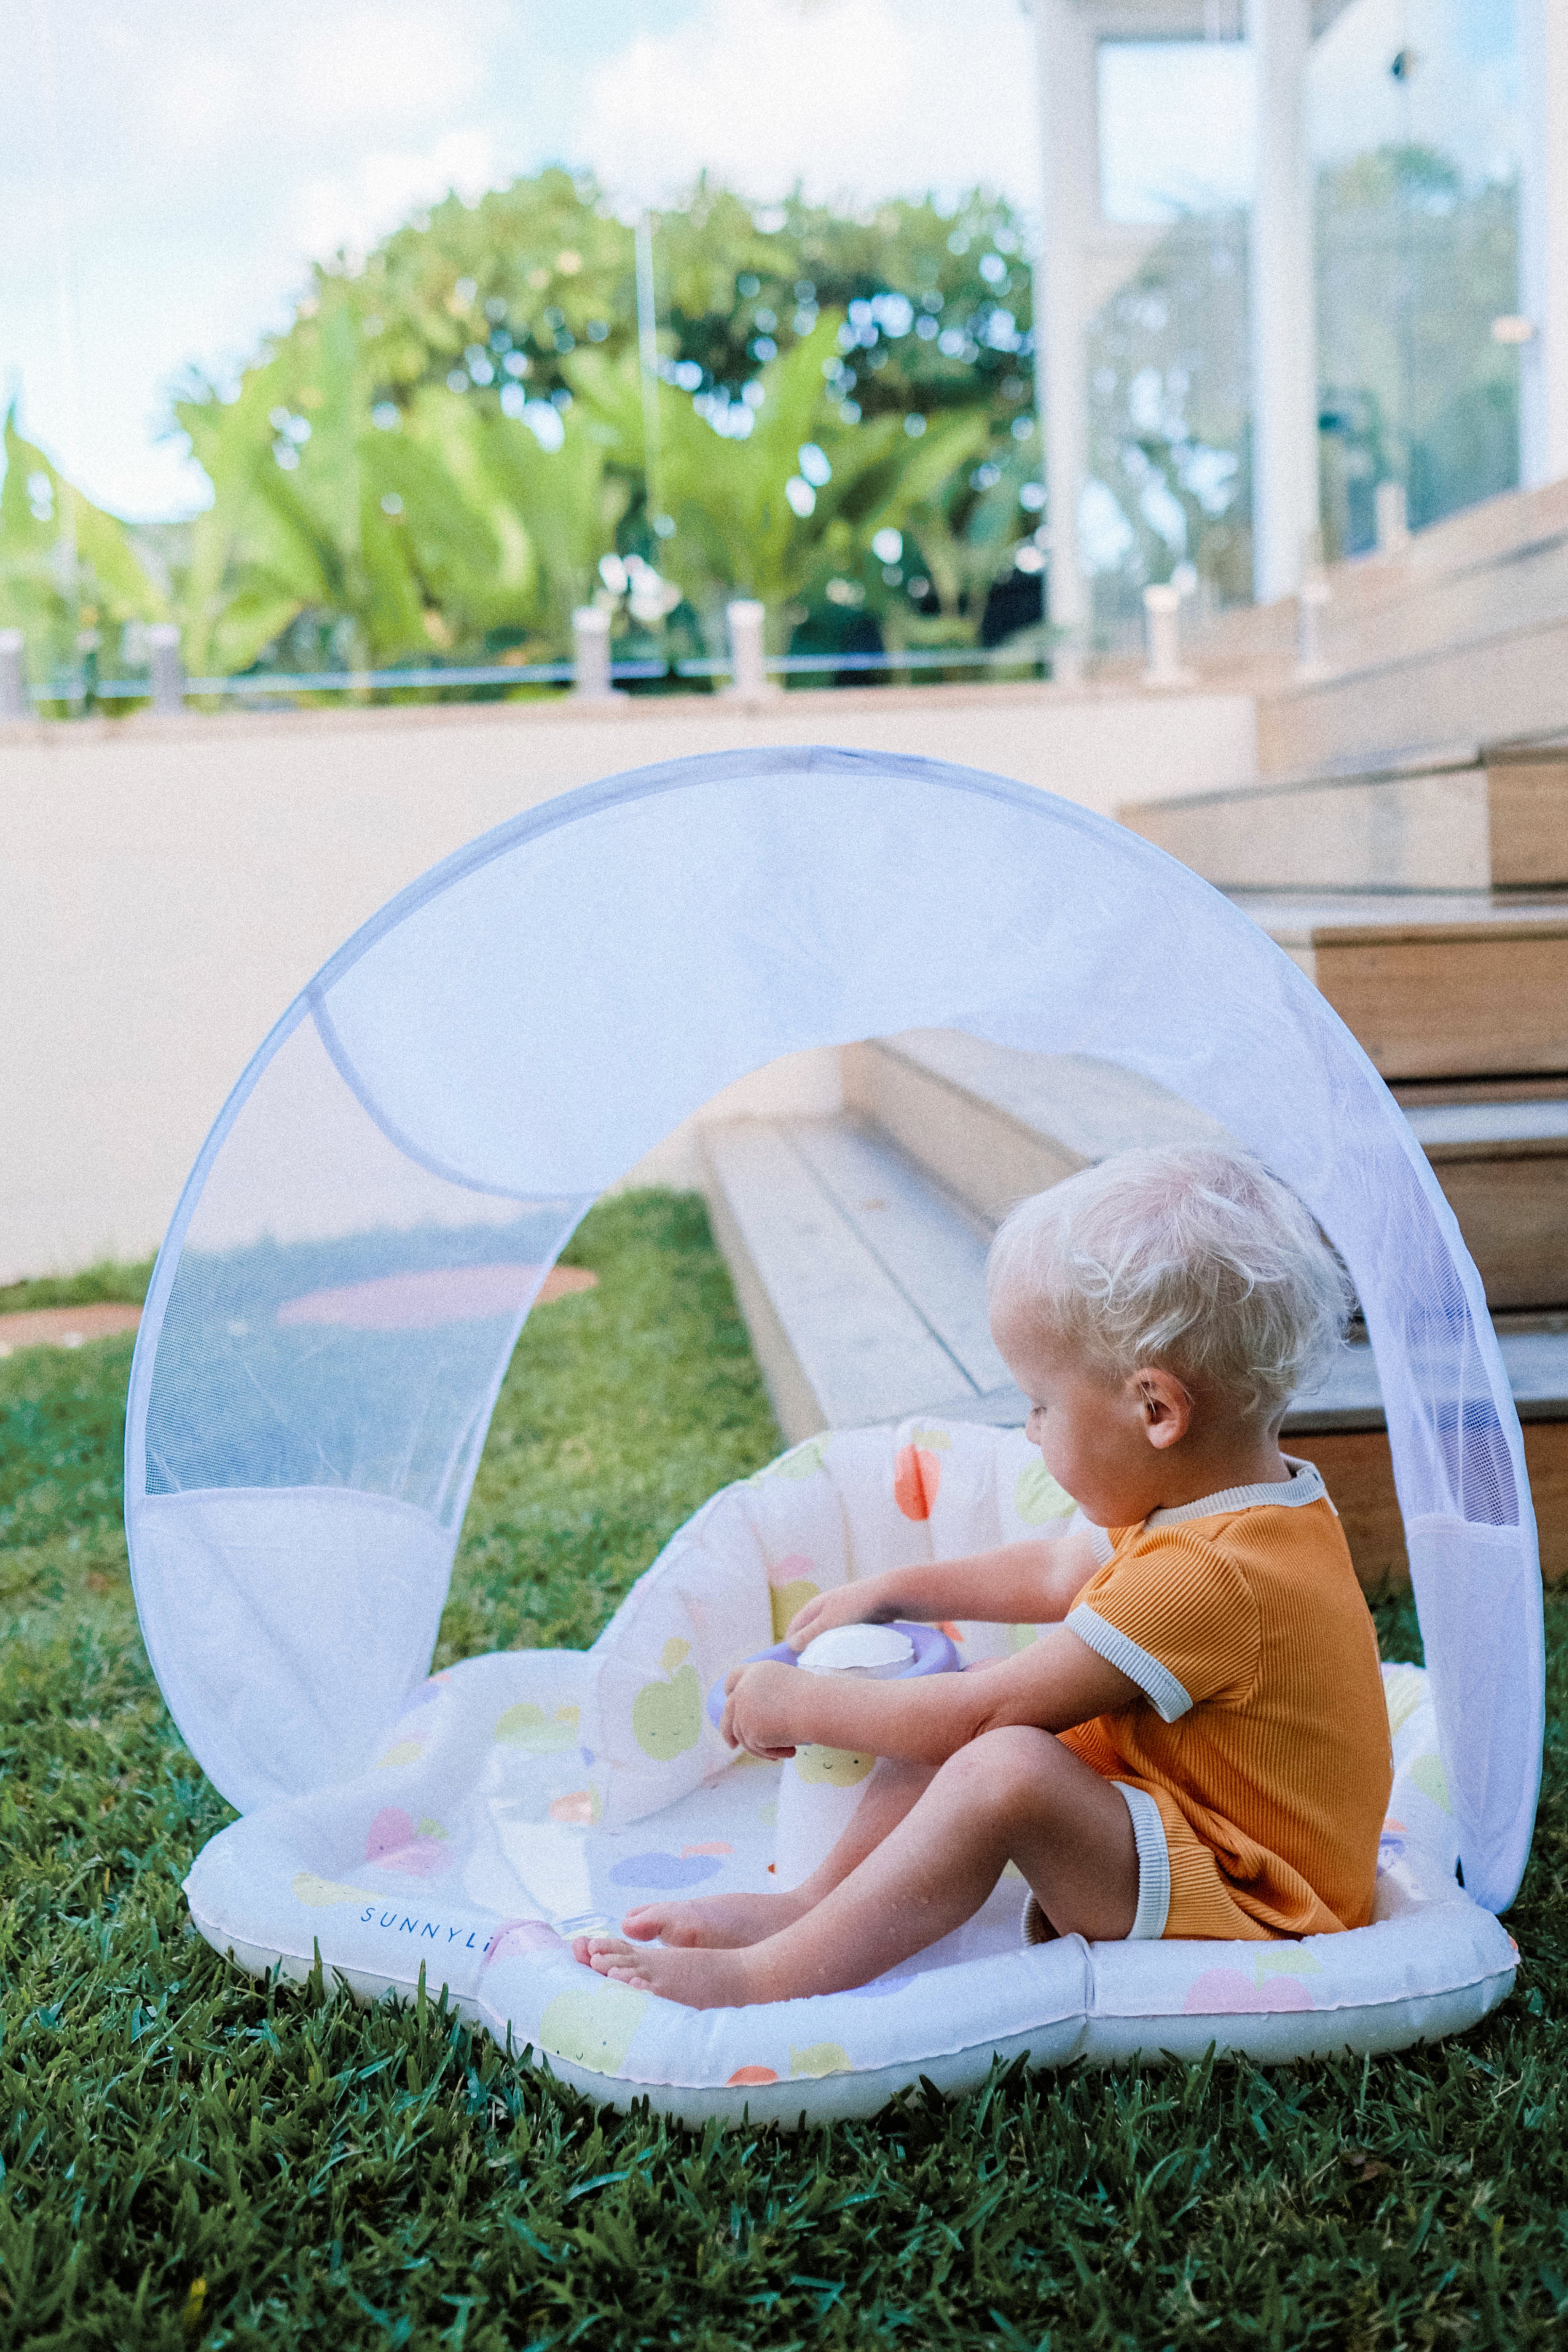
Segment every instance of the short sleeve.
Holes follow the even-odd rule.
[[[1086,1586],[1065,1621],[1066,1628],[1140,1686],[1163,1721],[1173,1723],[1197,1703],[1240,1696],[1255,1680],[1261,1642],[1255,1596],[1240,1566],[1216,1547],[1175,1528],[1148,1533],[1117,1554]]]

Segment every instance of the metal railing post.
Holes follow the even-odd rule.
[[[759,600],[746,598],[731,600],[725,607],[731,666],[731,683],[727,692],[736,697],[752,700],[774,695],[780,690],[770,683],[766,675],[764,642],[765,607]]]
[[[18,628],[0,629],[0,721],[30,719],[33,715],[26,677],[24,633]]]
[[[184,714],[185,674],[181,652],[180,631],[176,624],[151,624],[146,632],[150,657],[153,713],[159,716],[180,716]]]

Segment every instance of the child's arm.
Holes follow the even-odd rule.
[[[770,1660],[749,1664],[731,1675],[722,1728],[726,1740],[757,1754],[774,1756],[805,1743],[864,1750],[910,1762],[938,1765],[987,1730],[1019,1724],[1057,1731],[1142,1700],[1140,1686],[1061,1625],[1053,1625],[1018,1654],[976,1674],[942,1675],[879,1684],[858,1677],[817,1675]]]
[[[985,1553],[888,1571],[858,1580],[807,1602],[790,1622],[786,1638],[797,1652],[816,1635],[837,1625],[903,1620],[938,1623],[953,1619],[1039,1624],[1060,1622],[1097,1566],[1090,1531],[1080,1526],[1068,1534],[1016,1542]]]

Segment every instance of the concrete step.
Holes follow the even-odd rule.
[[[1568,750],[1558,747],[1505,753],[1463,745],[1348,773],[1313,774],[1121,807],[1121,821],[1226,890],[1481,891],[1568,888]]]
[[[824,1428],[857,1426],[921,1413],[1021,1426],[1028,1410],[990,1339],[984,1297],[984,1220],[862,1118],[717,1123],[705,1130],[713,1219],[784,1432],[792,1444]],[[1297,1401],[1284,1425],[1287,1449],[1319,1462],[1342,1516],[1359,1572],[1369,1587],[1405,1577],[1403,1540],[1374,1362],[1365,1345],[1347,1350],[1328,1383]],[[1521,1418],[1548,1572],[1568,1573],[1568,1316],[1504,1330],[1500,1340]]]
[[[1411,893],[1394,901],[1373,891],[1292,895],[1237,891],[1235,902],[1284,947],[1342,1017],[1386,1079],[1394,1082],[1568,1076],[1568,899],[1510,900],[1457,893]]]

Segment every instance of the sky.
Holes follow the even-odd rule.
[[[801,182],[811,197],[863,204],[888,194],[952,193],[985,182],[1036,213],[1038,179],[1031,27],[1021,0],[16,0],[0,14],[0,381],[26,429],[100,502],[139,519],[188,512],[204,498],[204,480],[166,427],[168,396],[185,365],[227,373],[286,318],[311,258],[369,244],[449,187],[468,197],[552,161],[592,167],[622,204],[669,201],[703,168],[763,199]],[[1245,202],[1251,179],[1249,59],[1238,43],[1130,47],[1107,56],[1102,181],[1111,218],[1159,220],[1187,203]],[[1334,32],[1358,105],[1319,108],[1346,135],[1397,135],[1416,99],[1440,130],[1462,114],[1477,152],[1508,142],[1506,72],[1447,35],[1429,43],[1439,68],[1403,94],[1387,82],[1384,58],[1412,15],[1464,30],[1506,16],[1506,0],[1357,0]]]

